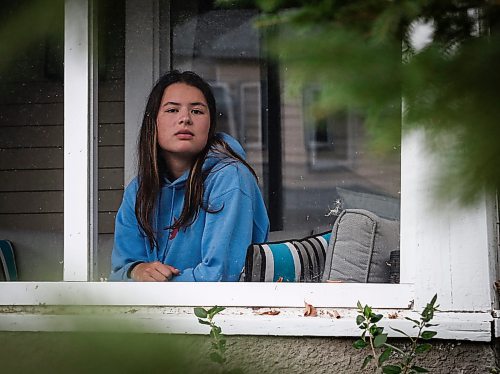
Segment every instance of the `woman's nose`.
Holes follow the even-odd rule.
[[[187,110],[182,110],[184,111],[180,111],[179,122],[181,124],[192,124],[192,123],[189,111]]]

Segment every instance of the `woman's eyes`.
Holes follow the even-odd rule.
[[[164,111],[167,113],[175,113],[179,112],[179,109],[177,108],[168,108]],[[195,109],[191,109],[191,113],[196,114],[204,114],[204,112],[203,110],[194,108]]]

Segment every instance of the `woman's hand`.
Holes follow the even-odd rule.
[[[164,264],[158,261],[153,262],[141,263],[135,266],[132,270],[130,275],[133,280],[138,281],[144,281],[148,282],[159,281],[157,282],[167,281],[171,280],[174,275],[179,275],[180,271],[172,266]]]

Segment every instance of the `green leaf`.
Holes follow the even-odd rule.
[[[207,321],[202,319],[198,318],[198,322],[201,324],[208,325],[210,325],[210,322]]]
[[[356,323],[358,326],[362,324],[365,320],[364,316],[362,315],[358,315],[356,319]]]
[[[382,372],[386,374],[400,374],[402,370],[401,367],[394,365],[387,365],[382,367]]]
[[[361,311],[363,311],[363,307],[359,300],[357,302],[357,308]]]
[[[438,332],[427,330],[429,331],[426,331],[422,332],[421,337],[422,339],[427,340],[428,340],[434,337],[437,333]]]
[[[402,350],[399,348],[388,343],[385,343],[384,346],[389,347],[395,351],[399,352],[400,354],[404,356],[406,353]]]
[[[353,343],[353,347],[357,349],[361,349],[366,347],[369,344],[362,339],[358,339]]]
[[[417,325],[421,324],[420,323],[420,321],[407,317],[404,317],[405,319],[410,321],[416,324]]]
[[[432,345],[428,343],[424,343],[424,344],[419,345],[415,348],[415,352],[418,353],[423,353],[429,351],[432,347]]]
[[[366,356],[363,362],[361,369],[364,369],[373,358],[373,356],[371,355],[367,355],[369,356]]]
[[[222,339],[219,341],[218,348],[221,352],[225,352],[226,350],[226,340],[224,339]]]
[[[378,361],[379,365],[382,365],[390,356],[392,352],[392,348],[388,347],[383,352],[379,357]]]
[[[371,318],[370,320],[372,323],[376,323],[380,321],[383,317],[383,315],[381,314],[377,314],[372,317]]]
[[[212,318],[217,314],[226,309],[224,307],[215,306],[213,307],[207,311],[208,316],[211,318]]]
[[[194,307],[194,312],[197,317],[202,318],[207,318],[208,315],[206,310],[205,309],[200,307],[196,307],[195,309]]]
[[[413,370],[418,373],[428,373],[429,371],[427,369],[414,365],[410,368]]]
[[[214,362],[222,364],[226,361],[225,360],[221,355],[216,352],[211,352],[209,357],[212,362]]]
[[[408,334],[401,330],[396,328],[393,328],[391,327],[392,330],[397,332],[407,337],[411,337]]]
[[[213,326],[212,331],[211,329],[210,335],[213,339],[217,339],[218,340],[224,336],[221,331],[219,327],[218,329],[218,326]]]
[[[378,335],[382,334],[382,333],[384,329],[383,327],[379,327],[375,325],[372,325],[369,330],[369,331],[374,337]]]
[[[427,323],[423,326],[428,327],[432,327],[439,326],[439,324],[435,324]]]
[[[387,334],[379,334],[381,335],[377,335],[374,340],[374,347],[377,348],[381,347],[387,340]]]
[[[434,306],[437,300],[437,294],[435,294],[432,299],[430,303],[431,306]]]
[[[367,318],[369,318],[372,312],[371,306],[370,308],[368,305],[365,305],[363,312],[363,315]]]

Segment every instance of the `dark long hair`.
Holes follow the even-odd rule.
[[[216,136],[216,119],[217,115],[215,98],[208,83],[195,73],[190,71],[180,72],[176,70],[167,73],[160,78],[151,91],[146,106],[143,118],[138,145],[138,188],[135,209],[135,213],[139,224],[144,233],[148,238],[152,249],[157,243],[155,231],[153,224],[153,218],[156,213],[156,203],[161,190],[163,179],[168,173],[167,165],[161,156],[161,150],[159,146],[156,120],[165,89],[173,83],[183,83],[199,89],[206,99],[209,111],[210,125],[207,143],[203,149],[195,158],[189,172],[186,185],[184,203],[181,214],[169,229],[182,229],[191,225],[197,217],[200,209],[208,210],[203,200],[204,182],[208,174],[202,170],[203,164],[210,150],[222,153],[244,164],[251,172],[257,178],[253,169],[223,140]]]

